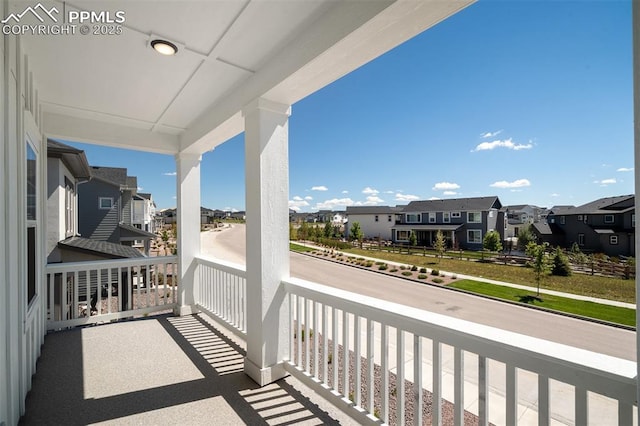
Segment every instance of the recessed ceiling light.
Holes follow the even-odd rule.
[[[176,45],[168,41],[159,39],[151,40],[151,47],[156,51],[161,54],[169,56],[173,55],[177,53],[178,49]]]

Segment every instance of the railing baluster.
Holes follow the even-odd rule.
[[[587,390],[581,387],[575,387],[575,425],[589,425],[588,416],[588,395]]]
[[[348,398],[349,396],[349,335],[349,315],[347,311],[343,309],[343,336],[342,340],[343,348],[343,374],[342,376],[343,390],[342,394]]]
[[[296,332],[297,341],[297,349],[296,366],[302,369],[302,340],[301,336],[302,326],[301,327],[302,321],[302,303],[303,299],[300,295],[297,298],[296,325],[297,334]]]
[[[396,329],[397,351],[396,386],[396,421],[398,425],[403,426],[405,423],[405,386],[404,381],[405,373],[404,358],[404,344],[405,340],[404,331],[400,329]]]
[[[549,405],[550,401],[549,394],[549,378],[539,373],[538,378],[538,426],[548,426],[550,423],[550,416]]]
[[[454,424],[458,426],[462,426],[464,421],[464,365],[463,352],[460,348],[456,347],[454,349]]]
[[[389,423],[389,359],[388,348],[389,334],[388,325],[381,323],[381,388],[381,414],[383,423]]]
[[[147,265],[144,270],[145,270],[144,281],[146,291],[148,292],[151,287],[151,270],[152,266],[151,265]],[[167,279],[166,273],[165,275],[165,281],[164,279],[165,283]],[[167,303],[167,299],[165,296],[165,304]],[[157,268],[160,266],[158,265],[155,267]],[[165,295],[166,297],[166,293],[165,291]]]
[[[101,279],[100,268],[99,268],[94,271],[96,274],[96,283],[97,305],[97,314],[100,315],[102,314],[102,284]]]
[[[133,297],[133,287],[132,289],[133,281],[132,268],[130,265],[127,269],[127,286],[126,284],[127,292],[127,298],[128,302],[127,305],[127,309],[130,310],[132,309]]]
[[[62,277],[61,288],[61,320],[67,320],[68,318],[67,307],[67,285],[66,281],[67,277],[67,273],[65,272]]]
[[[164,264],[164,270],[163,291],[163,297],[164,301],[163,305],[167,303],[167,283],[169,279],[169,275],[167,269],[167,264]],[[148,293],[149,287],[148,283],[144,283]],[[158,289],[156,287],[156,294],[158,293]]]
[[[119,266],[117,269],[117,276],[118,296],[119,300],[118,301],[118,311],[122,310],[123,306],[123,299],[124,295],[122,289],[123,289],[122,282],[122,270]],[[88,309],[90,310],[90,306]]]
[[[80,316],[79,313],[79,296],[78,287],[75,279],[73,282],[73,301],[74,301],[73,305],[74,307],[73,314],[72,318],[77,318]],[[68,285],[67,283],[69,278],[67,274],[65,273],[67,280],[63,282],[61,282],[61,286],[64,282],[64,285]]]
[[[488,426],[488,373],[487,358],[479,354],[478,359],[478,408],[479,426]]]
[[[329,308],[326,304],[322,304],[322,331],[323,341],[322,345],[323,351],[323,370],[322,380],[325,385],[329,386],[328,363],[329,354],[328,337],[329,332],[328,325],[328,316]]]
[[[367,318],[367,358],[367,410],[370,414],[374,414],[374,401],[375,381],[374,358],[374,336],[375,338],[374,322],[369,318]]]
[[[295,342],[294,337],[295,330],[294,325],[294,318],[295,304],[294,306],[296,296],[292,293],[288,293],[289,301],[289,328],[290,332],[289,347],[289,361],[295,364],[294,351],[294,346]]]
[[[56,273],[48,273],[47,278],[48,276],[48,320],[52,321],[55,320],[55,279]]]
[[[434,339],[432,342],[432,378],[433,376],[432,391],[433,395],[432,400],[432,424],[435,426],[440,426],[442,423],[442,407],[441,403],[442,393],[442,378],[441,374],[442,350],[440,342]]]
[[[633,416],[634,408],[632,404],[622,402],[618,401],[618,425],[622,426],[625,425],[629,425],[633,424]]]
[[[356,406],[360,407],[362,406],[361,383],[361,335],[361,319],[358,315],[354,315],[354,377],[354,391],[355,393],[354,398]]]
[[[332,346],[333,346],[332,351],[333,352],[332,359],[332,371],[333,375],[332,382],[332,389],[339,393],[338,374],[338,368],[339,364],[338,351],[339,340],[338,335],[338,315],[336,307],[332,307]]]
[[[108,309],[108,313],[111,313],[112,296],[111,287],[111,268],[107,268],[107,289],[108,299],[107,303]]]
[[[321,378],[320,377],[318,369],[319,362],[318,339],[319,339],[318,334],[318,306],[317,302],[313,301],[312,304],[312,316],[313,320],[312,324],[313,330],[313,376],[317,379]]]
[[[516,368],[512,365],[507,364],[505,367],[506,369],[506,423],[510,425],[515,425],[517,421],[517,373]]]
[[[422,387],[423,389],[422,378],[422,346],[421,337],[418,335],[414,335],[414,351],[413,355],[414,359],[414,377],[413,381],[414,385],[414,424],[417,426],[421,426],[423,421],[423,394]]]
[[[304,322],[303,335],[302,335],[304,342],[304,371],[309,373],[310,369],[310,343],[309,310],[309,299],[305,297],[304,306]]]

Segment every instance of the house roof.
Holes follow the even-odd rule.
[[[411,201],[403,210],[403,212],[419,212],[454,211],[485,211],[494,208],[499,210],[502,206],[497,196],[487,196],[485,197],[479,197],[452,199],[427,200],[423,201]]]
[[[150,193],[146,193],[138,192],[137,195],[138,196],[145,199],[150,200],[151,200],[152,196],[152,194]]]
[[[464,225],[461,224],[405,224],[401,225],[395,225],[390,229],[401,230],[426,230],[435,231],[439,230],[444,231],[454,231],[458,229]]]
[[[379,214],[393,214],[402,212],[402,206],[397,207],[383,206],[346,206],[346,214],[349,215]]]
[[[59,158],[66,166],[76,179],[87,180],[91,178],[91,171],[84,151],[56,141],[49,139],[47,141],[47,156],[53,158]]]
[[[91,171],[93,177],[113,184],[119,186],[127,186],[127,169],[125,168],[108,167],[98,166],[91,166]]]
[[[96,255],[100,255],[109,258],[130,258],[145,257],[140,251],[132,247],[109,242],[73,236],[57,243],[61,248],[90,253]]]
[[[156,238],[155,234],[142,230],[128,224],[120,223],[119,227],[121,231],[121,237],[134,237],[138,239],[149,239]]]
[[[577,207],[569,206],[555,206],[550,209],[554,215],[566,215],[589,214],[606,214],[621,213],[633,210],[635,207],[635,199],[634,195],[621,195],[623,196],[606,197],[595,200]]]

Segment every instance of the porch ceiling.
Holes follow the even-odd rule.
[[[301,2],[248,0],[244,1],[79,1],[74,2],[42,1],[44,7],[71,10],[126,12],[122,35],[113,35],[25,36],[23,45],[38,93],[45,133],[49,137],[166,153],[205,152],[243,131],[240,108],[262,95],[273,101],[291,104],[314,92],[470,4],[474,0],[440,1],[396,1],[390,0],[360,1],[311,0]],[[152,34],[176,43],[180,49],[172,58],[160,55],[147,46]],[[21,13],[30,2],[10,2],[9,12]]]

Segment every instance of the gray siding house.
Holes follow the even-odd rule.
[[[502,204],[497,196],[419,201],[414,201],[408,204],[402,211],[399,222],[392,227],[392,238],[395,243],[409,243],[411,231],[416,234],[418,246],[432,246],[438,230],[442,232],[447,240],[449,247],[457,247],[470,250],[482,250],[484,236],[487,232],[494,230],[499,232],[503,241],[504,237],[504,212],[501,212]]]
[[[577,207],[571,206],[560,206],[552,207],[547,217],[547,222],[552,230],[551,234],[561,247],[569,248],[576,242],[583,252],[595,252],[604,253],[611,256],[635,256],[635,199],[634,195],[619,196],[602,198]],[[544,239],[545,235],[539,235]]]
[[[150,240],[156,238],[154,234],[138,229],[132,225],[132,200],[137,191],[137,178],[128,176],[126,168],[103,167],[91,166],[92,179],[88,182],[79,186],[78,194],[79,216],[79,232],[82,237],[91,239],[129,246],[133,246],[137,242],[142,242],[146,253],[149,253]]]

